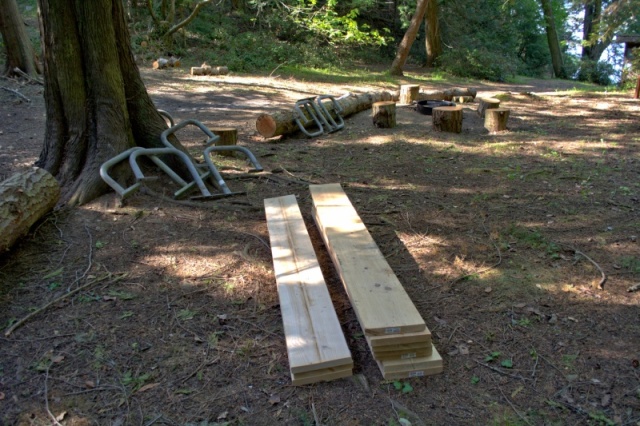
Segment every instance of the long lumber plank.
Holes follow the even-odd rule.
[[[379,367],[382,373],[384,378],[388,380],[393,379],[420,377],[428,375],[438,374],[443,371],[443,361],[437,350],[433,346],[431,355],[427,357],[417,358],[402,360],[393,360],[377,361]]]
[[[370,336],[419,332],[427,330],[424,321],[363,223],[342,188],[339,184],[309,185],[313,203],[313,215],[329,253],[338,272],[364,333]]]
[[[265,210],[271,245],[274,268],[283,321],[288,357],[292,374],[302,373],[334,367],[353,367],[353,361],[333,305],[295,197],[295,195],[264,199]]]
[[[372,348],[383,347],[391,345],[403,344],[426,343],[431,344],[431,333],[427,328],[423,331],[414,333],[405,333],[401,335],[396,335],[374,336],[369,337],[369,343]]]

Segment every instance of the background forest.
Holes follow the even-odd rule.
[[[634,79],[623,71],[623,45],[614,41],[619,34],[640,34],[640,22],[637,15],[640,5],[638,0],[520,0],[437,0],[385,0],[229,0],[125,0],[134,48],[140,61],[151,61],[162,55],[170,54],[195,63],[200,60],[226,65],[234,72],[270,72],[277,68],[282,72],[301,72],[307,69],[345,69],[358,63],[379,64],[390,63],[412,18],[423,20],[407,61],[416,65],[426,65],[457,76],[507,82],[518,75],[534,77],[553,76],[592,82],[603,85]],[[39,44],[36,21],[37,9],[35,0],[20,0],[20,10],[26,19],[32,18],[32,42]],[[424,15],[413,13],[422,6]]]

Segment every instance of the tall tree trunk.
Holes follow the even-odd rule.
[[[131,52],[122,0],[39,0],[41,18],[45,71],[45,97],[47,117],[44,147],[36,164],[52,173],[62,185],[61,202],[71,205],[86,203],[109,189],[99,176],[99,168],[102,163],[134,145],[145,147],[161,146],[160,135],[166,127],[164,120],[157,111],[147,93]],[[120,173],[126,173],[125,167]]]
[[[428,2],[436,0],[418,0],[415,13],[412,18],[409,26],[398,48],[398,51],[389,71],[391,75],[396,75],[400,76],[404,74],[402,70],[404,66],[410,50],[411,46],[415,39],[423,19]]]
[[[547,38],[551,56],[554,75],[559,78],[566,78],[566,74],[564,68],[562,54],[556,29],[554,17],[551,2],[551,0],[540,0],[542,6],[545,23]]]
[[[436,60],[442,52],[441,36],[439,24],[439,9],[438,0],[428,0],[425,15],[425,35],[426,59],[426,67],[433,67]]]
[[[41,72],[41,70],[36,58],[32,44],[27,33],[21,16],[19,12],[16,0],[0,0],[0,31],[6,47],[7,57],[5,74],[10,75],[15,74],[13,70],[17,68],[29,75],[34,76]]]
[[[582,55],[582,59],[591,59],[591,51],[592,49],[591,38],[594,32],[594,25],[597,25],[601,14],[602,2],[601,0],[586,0],[584,7],[583,32]]]

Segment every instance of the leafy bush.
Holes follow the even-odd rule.
[[[606,86],[612,84],[610,76],[614,74],[615,71],[613,65],[602,61],[598,62],[589,60],[582,60],[577,74],[577,80],[591,82],[596,84]]]
[[[462,77],[484,79],[492,81],[505,81],[508,76],[514,74],[516,70],[516,62],[500,53],[488,50],[482,47],[475,49],[465,48],[451,49],[444,52],[439,59],[439,65],[443,70]]]

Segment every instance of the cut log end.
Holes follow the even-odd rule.
[[[260,114],[256,121],[256,129],[260,135],[266,138],[270,138],[276,136],[277,123],[273,116],[269,114]]]
[[[27,171],[17,174],[0,183],[0,254],[6,251],[21,237],[27,233],[32,225],[55,206],[60,196],[60,188],[56,179],[44,169],[38,168],[33,168]]]
[[[231,128],[215,127],[210,129],[215,135],[219,136],[218,141],[214,144],[217,146],[233,146],[237,145],[237,128]],[[218,155],[229,157],[234,157],[235,153],[234,151],[219,151]]]
[[[463,110],[461,106],[449,106],[447,107],[441,107],[433,108],[432,113],[434,130],[439,131],[457,133],[461,133],[462,127]]]
[[[479,101],[478,109],[477,111],[479,116],[484,118],[486,110],[491,109],[499,108],[500,104],[500,100],[495,98],[480,98]]]
[[[420,88],[420,85],[400,85],[399,104],[410,104],[417,100]]]

